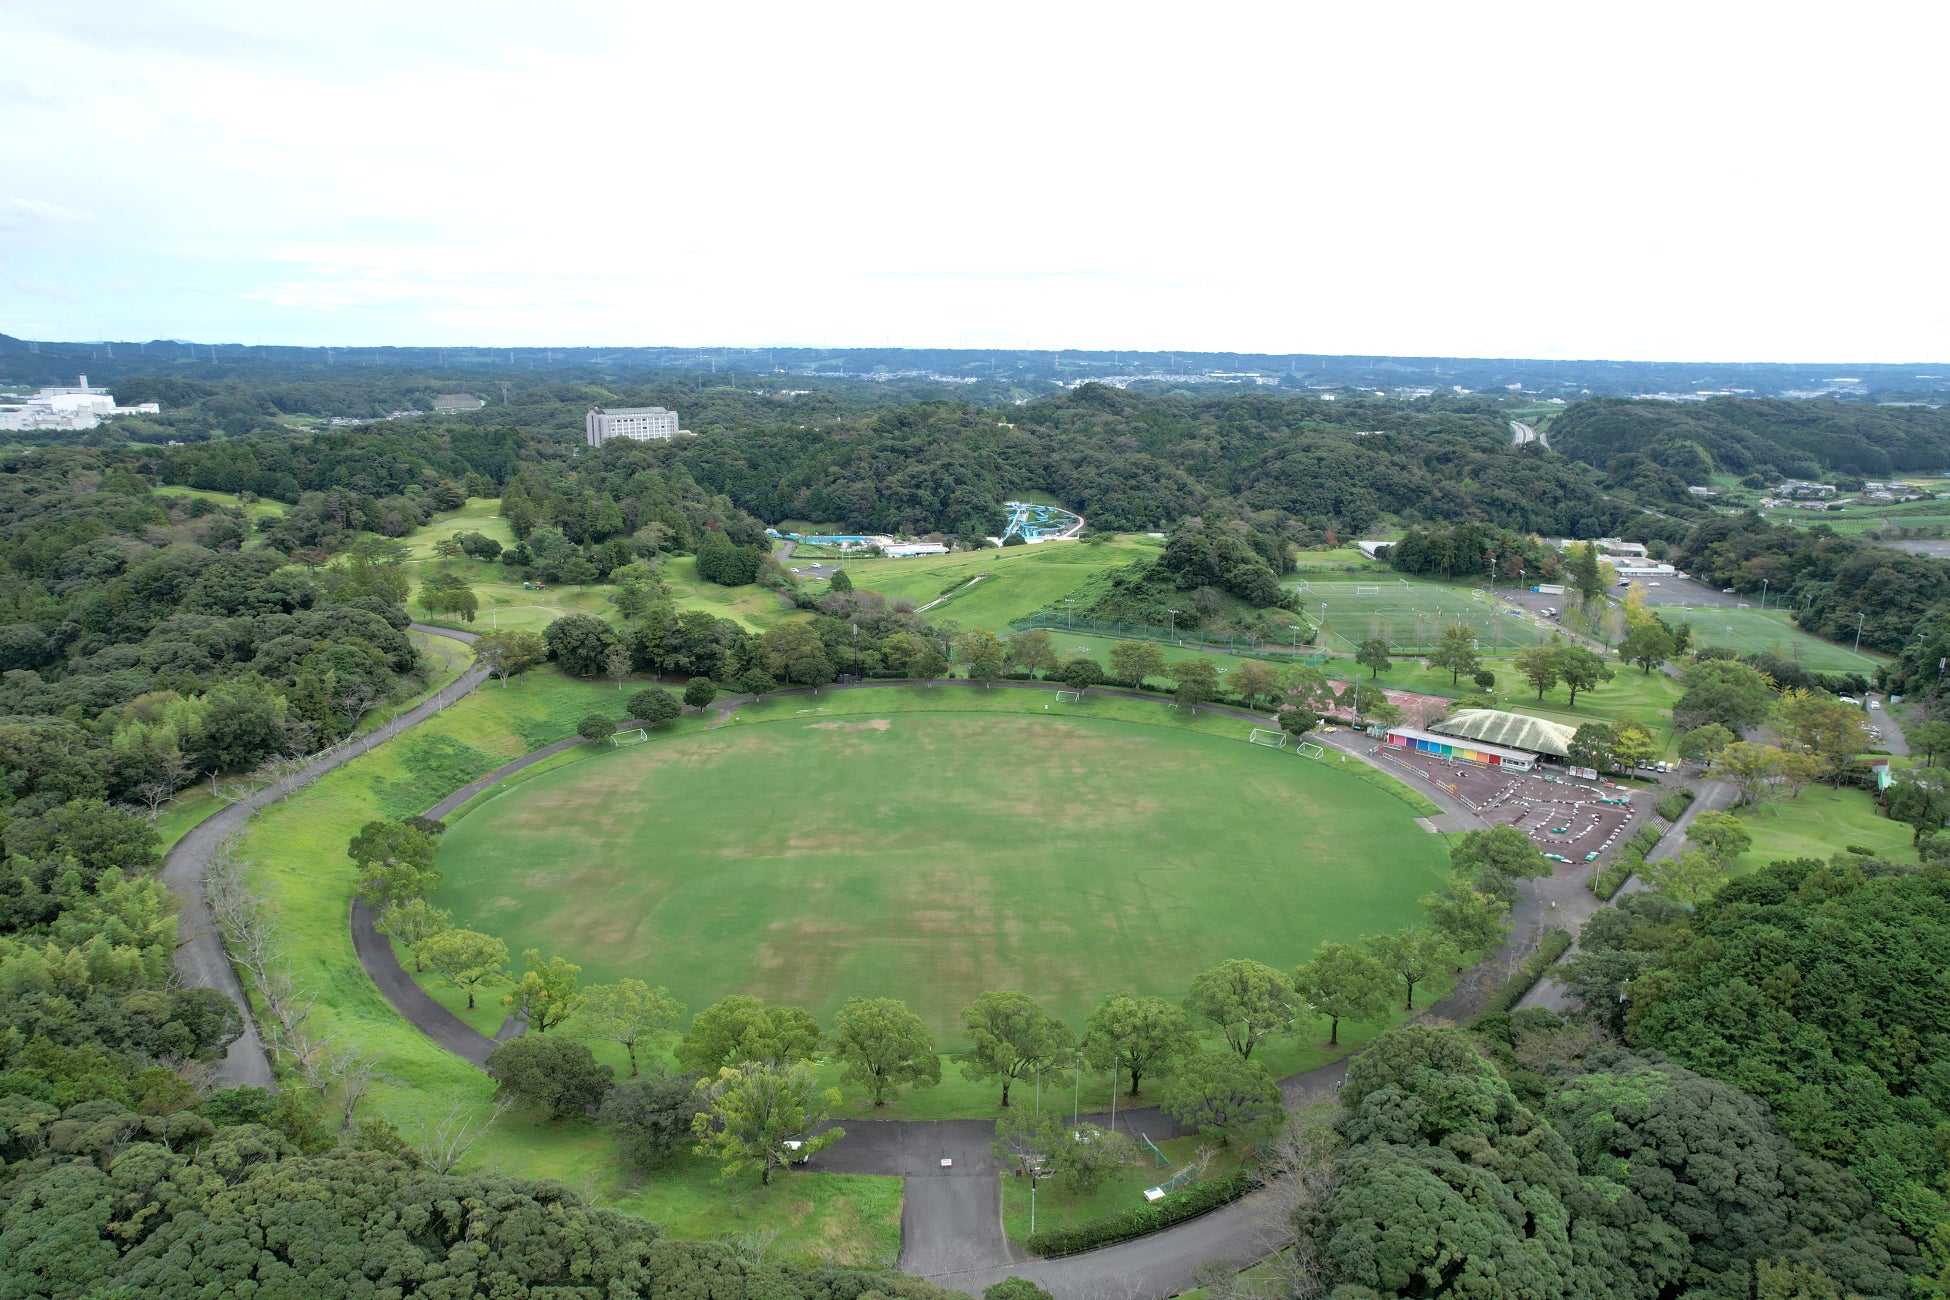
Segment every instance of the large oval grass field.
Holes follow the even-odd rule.
[[[472,807],[443,835],[437,863],[446,877],[435,901],[465,926],[581,964],[585,983],[632,977],[667,986],[694,1011],[734,991],[804,1006],[825,1019],[850,995],[901,997],[951,1046],[959,1009],[988,988],[1026,991],[1074,1025],[1107,993],[1129,991],[1178,998],[1196,971],[1227,957],[1250,957],[1287,970],[1325,938],[1349,939],[1423,919],[1416,900],[1444,880],[1447,842],[1419,827],[1405,802],[1329,763],[1180,729],[1084,718],[932,712],[773,721],[657,740],[513,784]]]

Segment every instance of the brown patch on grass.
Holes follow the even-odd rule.
[[[845,732],[861,732],[868,731],[883,732],[889,730],[892,724],[890,719],[876,718],[869,720],[853,722],[830,721],[806,724],[805,730],[827,730]]]

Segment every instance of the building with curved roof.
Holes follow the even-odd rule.
[[[1462,709],[1428,725],[1428,730],[1445,735],[1461,737],[1507,748],[1566,758],[1574,732],[1573,728],[1532,716],[1490,709]]]

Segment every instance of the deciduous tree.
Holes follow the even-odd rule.
[[[1379,672],[1387,670],[1392,666],[1391,649],[1387,641],[1379,638],[1370,638],[1362,641],[1358,645],[1355,657],[1356,663],[1371,668],[1371,680],[1378,679]]]
[[[1228,1144],[1270,1135],[1278,1129],[1283,1117],[1279,1088],[1264,1065],[1229,1053],[1198,1053],[1182,1065],[1166,1086],[1161,1105],[1165,1113],[1184,1125]]]
[[[1164,676],[1166,667],[1162,649],[1152,641],[1122,640],[1112,646],[1109,652],[1110,671],[1113,678],[1135,688],[1142,688],[1146,679]]]
[[[586,1044],[566,1039],[524,1034],[497,1046],[484,1063],[486,1071],[497,1083],[497,1095],[540,1107],[550,1119],[564,1119],[597,1106],[609,1091],[614,1075],[610,1067],[597,1063]]]
[[[581,967],[558,957],[542,959],[538,949],[524,950],[525,971],[508,994],[502,998],[502,1004],[510,1013],[526,1020],[530,1029],[540,1035],[574,1015],[583,1002],[577,986]]]
[[[651,988],[642,981],[627,978],[614,984],[592,985],[581,990],[581,1003],[572,1032],[573,1037],[616,1042],[626,1048],[632,1077],[639,1074],[637,1048],[672,1030],[687,1009],[662,986]]]
[[[885,1106],[888,1096],[904,1085],[932,1087],[940,1082],[940,1061],[934,1040],[922,1021],[901,1001],[889,998],[870,999],[850,997],[834,1018],[829,1034],[836,1058],[845,1064],[845,1081],[867,1086],[875,1106]]]
[[[1039,1069],[1050,1067],[1067,1058],[1077,1046],[1074,1033],[1024,994],[1009,992],[986,992],[959,1014],[971,1037],[971,1047],[951,1057],[959,1065],[964,1076],[975,1082],[997,1077],[1001,1082],[1001,1107],[1008,1108],[1010,1083]]]
[[[1413,993],[1418,984],[1453,963],[1454,951],[1444,936],[1426,926],[1409,926],[1390,934],[1364,937],[1363,941],[1383,965],[1405,984],[1404,1010],[1413,1010]]]
[[[1452,672],[1452,686],[1456,685],[1461,674],[1473,674],[1478,670],[1477,639],[1474,630],[1461,622],[1443,629],[1435,647],[1427,657],[1428,666],[1436,670],[1447,669]]]
[[[1194,712],[1198,704],[1210,701],[1217,695],[1219,678],[1217,668],[1211,660],[1200,656],[1189,656],[1169,663],[1167,673],[1175,684],[1177,701]]]
[[[711,1075],[722,1067],[754,1061],[778,1066],[809,1059],[817,1053],[821,1037],[818,1023],[803,1009],[790,1006],[769,1006],[753,995],[731,995],[698,1013],[674,1052],[679,1065],[696,1075]]]
[[[1130,1095],[1136,1096],[1144,1075],[1169,1069],[1173,1063],[1196,1049],[1198,1038],[1185,1012],[1160,998],[1118,994],[1108,997],[1094,1009],[1087,1020],[1081,1046],[1086,1060],[1098,1069],[1112,1069],[1128,1075]]]
[[[844,1129],[837,1126],[817,1131],[842,1098],[838,1088],[819,1088],[813,1068],[803,1062],[784,1065],[750,1061],[725,1067],[697,1084],[702,1108],[692,1121],[696,1154],[720,1160],[722,1178],[746,1169],[756,1169],[767,1186],[774,1171],[817,1154],[845,1137]]]
[[[1295,968],[1290,981],[1297,997],[1330,1021],[1330,1045],[1338,1045],[1338,1026],[1344,1020],[1358,1024],[1384,1024],[1390,1016],[1393,975],[1378,959],[1349,945],[1324,940],[1309,959]]]
[[[508,952],[505,941],[473,930],[450,930],[440,931],[426,940],[417,955],[451,987],[466,991],[470,1010],[474,1009],[476,993],[482,987],[497,985],[508,981]]]
[[[1290,1028],[1296,1010],[1294,994],[1283,973],[1261,963],[1246,959],[1229,959],[1196,975],[1182,1004],[1185,1010],[1218,1026],[1232,1049],[1243,1059],[1249,1059],[1254,1048],[1270,1034]]]

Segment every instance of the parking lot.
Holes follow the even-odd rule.
[[[1523,831],[1540,850],[1558,862],[1596,861],[1615,848],[1641,811],[1644,799],[1626,788],[1554,774],[1523,773],[1448,759],[1425,753],[1384,745],[1376,747],[1376,757],[1391,759],[1414,776],[1435,785],[1465,803],[1490,823],[1512,825]]]

